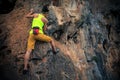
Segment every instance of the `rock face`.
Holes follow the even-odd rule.
[[[112,0],[107,0],[102,2],[98,0],[97,1],[89,0],[90,1],[84,0],[53,0],[51,3],[51,0],[17,0],[14,8],[10,13],[6,14],[1,14],[0,25],[0,44],[1,42],[0,49],[0,80],[119,80],[120,72],[119,68],[120,68],[120,40],[119,35],[120,37],[120,30],[119,25],[120,14],[118,5],[119,1],[113,3]],[[29,12],[30,8],[33,8],[40,11],[43,5],[47,4],[51,4],[49,8],[50,10],[48,19],[49,21],[48,26],[49,30],[45,33],[54,38],[57,49],[59,49],[59,53],[55,55],[53,54],[49,43],[38,41],[36,41],[35,48],[31,54],[31,57],[29,63],[29,73],[26,75],[22,75],[23,65],[23,57],[25,53],[28,35],[30,28],[31,24],[31,19],[25,19],[25,15]],[[105,9],[100,6],[103,2]],[[7,1],[13,1],[9,0]]]

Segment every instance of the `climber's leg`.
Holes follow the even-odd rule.
[[[53,40],[53,38],[50,42],[54,55],[55,53],[56,55],[58,51],[55,49],[55,44]]]
[[[31,50],[27,51],[26,52],[24,58],[24,70],[28,70],[28,61],[29,63],[30,53],[33,51]]]
[[[35,38],[35,39],[43,41],[48,42],[51,44],[52,50],[55,54],[56,51],[55,44],[53,39],[51,37],[44,34],[38,34]]]
[[[27,47],[27,50],[24,57],[24,69],[23,73],[27,73],[26,72],[28,69],[28,64],[30,56],[31,53],[34,48],[35,42],[34,35],[29,35]]]

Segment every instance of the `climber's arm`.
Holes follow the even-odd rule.
[[[47,30],[47,26],[48,20],[45,18],[40,19],[44,22],[44,31]]]
[[[34,17],[33,10],[32,8],[30,11],[26,16],[26,18],[33,18]]]

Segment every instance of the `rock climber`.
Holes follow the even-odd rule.
[[[28,71],[28,63],[30,56],[30,54],[34,48],[34,47],[36,40],[41,40],[42,41],[49,42],[50,43],[52,48],[53,54],[56,54],[57,53],[57,49],[56,51],[54,41],[49,35],[48,37],[45,33],[44,35],[44,31],[47,29],[47,25],[48,21],[46,17],[48,16],[49,8],[48,10],[48,5],[45,5],[45,7],[44,5],[40,14],[33,11],[33,9],[29,10],[31,11],[25,16],[28,18],[33,18],[32,22],[32,26],[30,27],[32,27],[29,33],[29,36],[27,46],[27,50],[24,57],[24,67],[23,74],[26,74]]]

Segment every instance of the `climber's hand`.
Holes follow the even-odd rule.
[[[34,11],[33,7],[32,9],[31,7],[30,12],[33,13]]]

